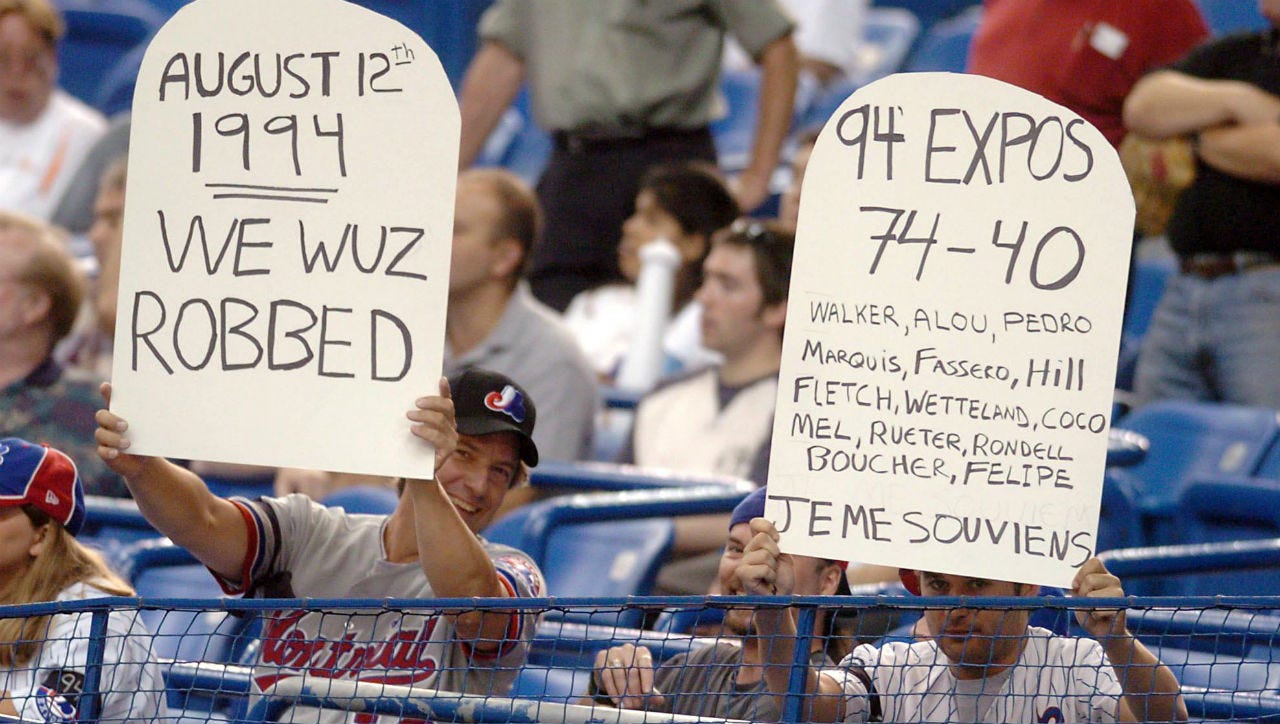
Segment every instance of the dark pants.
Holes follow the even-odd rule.
[[[715,164],[716,152],[710,132],[704,128],[691,131],[656,129],[641,137],[614,139],[585,139],[557,132],[555,147],[536,189],[547,220],[542,240],[533,250],[529,276],[534,296],[561,312],[578,292],[621,278],[616,253],[623,223],[632,212],[641,177],[651,166],[680,161],[700,160]]]

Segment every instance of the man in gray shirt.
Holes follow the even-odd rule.
[[[622,708],[754,721],[778,721],[781,712],[776,699],[768,693],[762,668],[772,642],[756,635],[753,608],[736,608],[725,611],[724,632],[732,637],[670,658],[655,669],[651,650],[626,643],[597,653],[590,692],[595,703]],[[751,536],[750,519],[763,516],[766,488],[761,488],[746,497],[733,512],[718,575],[725,594],[744,594],[736,572]],[[795,593],[799,595],[849,595],[843,562],[825,559],[795,556]],[[839,643],[832,635],[828,612],[819,610],[814,626],[814,642],[809,661],[814,666],[830,666],[839,654],[829,655],[830,647]]]

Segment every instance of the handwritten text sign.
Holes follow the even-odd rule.
[[[803,554],[1024,582],[1065,585],[1094,548],[1134,211],[1131,194],[1116,155],[1102,134],[1074,113],[1031,93],[991,79],[957,74],[905,74],[873,83],[849,97],[821,132],[804,180],[771,461],[769,515],[781,526],[786,549]]]
[[[418,36],[392,20],[339,0],[199,0],[179,11],[149,46],[137,82],[133,115],[112,408],[130,421],[135,452],[205,460],[270,464],[389,475],[419,475],[432,470],[432,452],[410,435],[404,413],[418,396],[434,392],[442,363],[443,331],[460,125],[457,104],[438,59]]]

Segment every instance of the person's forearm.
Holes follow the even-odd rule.
[[[1127,128],[1142,135],[1157,139],[1192,133],[1235,121],[1234,99],[1237,94],[1247,92],[1241,83],[1234,81],[1206,80],[1173,71],[1156,71],[1140,80],[1125,100],[1122,118]]]
[[[791,126],[799,68],[799,57],[793,38],[789,35],[778,39],[769,44],[762,53],[759,60],[762,75],[761,90],[757,112],[757,122],[749,165],[742,173],[743,179],[754,179],[764,184],[763,189],[767,195],[767,184],[779,161],[781,148]]]
[[[224,577],[235,579],[239,576],[247,548],[245,523],[239,510],[230,502],[213,495],[197,475],[163,458],[153,457],[146,460],[137,474],[125,480],[141,513],[154,527],[178,545],[190,551],[199,561]]]
[[[1119,680],[1125,701],[1137,721],[1146,722],[1179,722],[1187,720],[1188,714],[1177,679],[1170,669],[1159,661],[1156,656],[1126,630],[1122,635],[1106,637],[1103,643],[1105,650]]]
[[[524,63],[519,57],[501,45],[489,41],[477,52],[463,80],[460,93],[461,130],[459,168],[466,169],[474,163],[490,134],[519,91],[524,75]]]
[[[1206,130],[1200,134],[1198,155],[1208,166],[1235,177],[1262,183],[1280,184],[1280,123],[1266,123],[1231,126]]]
[[[408,480],[405,495],[410,496],[420,563],[435,596],[442,598],[487,598],[510,597],[510,592],[499,580],[496,568],[478,539],[460,517],[438,482],[431,480]],[[482,648],[496,648],[506,635],[512,612],[502,611],[488,613],[472,612],[459,615],[456,620],[457,633],[461,640],[474,640]]]
[[[784,707],[789,688],[797,635],[794,618],[788,609],[760,609],[756,613],[754,622],[757,634],[761,637],[761,648],[765,653],[764,676],[767,691],[776,698],[780,709]],[[807,667],[804,691],[804,705],[802,709],[801,719],[809,722],[834,722],[843,718],[842,693],[833,681],[823,676],[814,667]]]

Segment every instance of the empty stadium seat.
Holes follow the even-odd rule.
[[[906,63],[906,70],[915,72],[938,71],[963,72],[967,66],[969,47],[981,19],[981,5],[974,5],[951,18],[938,22],[925,30],[919,42]]]
[[[1247,31],[1261,30],[1268,27],[1268,21],[1259,11],[1257,2],[1250,0],[1196,0],[1213,35],[1219,35]]]
[[[121,570],[131,555],[129,548],[140,541],[161,538],[161,534],[144,518],[133,500],[90,495],[85,497],[86,516],[84,526],[77,536],[77,540],[103,553],[113,569]]]
[[[60,3],[66,25],[66,31],[58,47],[59,69],[59,84],[68,92],[89,104],[94,103],[105,70],[114,66],[117,61],[147,42],[164,21],[167,15],[145,0],[77,0]]]
[[[1280,481],[1244,476],[1223,476],[1192,479],[1185,484],[1179,502],[1174,525],[1182,543],[1203,543],[1280,538]],[[1179,580],[1181,584],[1164,592],[1179,595],[1280,595],[1280,555],[1271,569],[1236,572],[1206,573]]]
[[[648,594],[675,535],[672,516],[730,512],[754,486],[744,481],[734,486],[705,485],[683,488],[664,488],[642,491],[564,496],[523,506],[491,525],[483,534],[487,540],[517,547],[529,554],[544,572],[549,595],[560,597],[620,597]],[[642,611],[617,609],[588,616],[590,622],[634,626],[641,624]],[[585,617],[569,611],[565,616],[576,621]]]
[[[385,486],[369,485],[358,485],[340,489],[329,494],[321,502],[326,506],[340,508],[351,514],[391,514],[397,506],[398,498],[396,491]]]
[[[1149,451],[1143,460],[1129,467],[1107,469],[1107,476],[1124,482],[1132,493],[1145,519],[1144,532],[1148,544],[1176,542],[1167,525],[1177,507],[1184,482],[1194,476],[1217,475],[1253,475],[1280,434],[1280,421],[1275,410],[1218,403],[1168,400],[1154,403],[1133,411],[1123,418],[1121,427],[1144,435],[1149,441]]]

